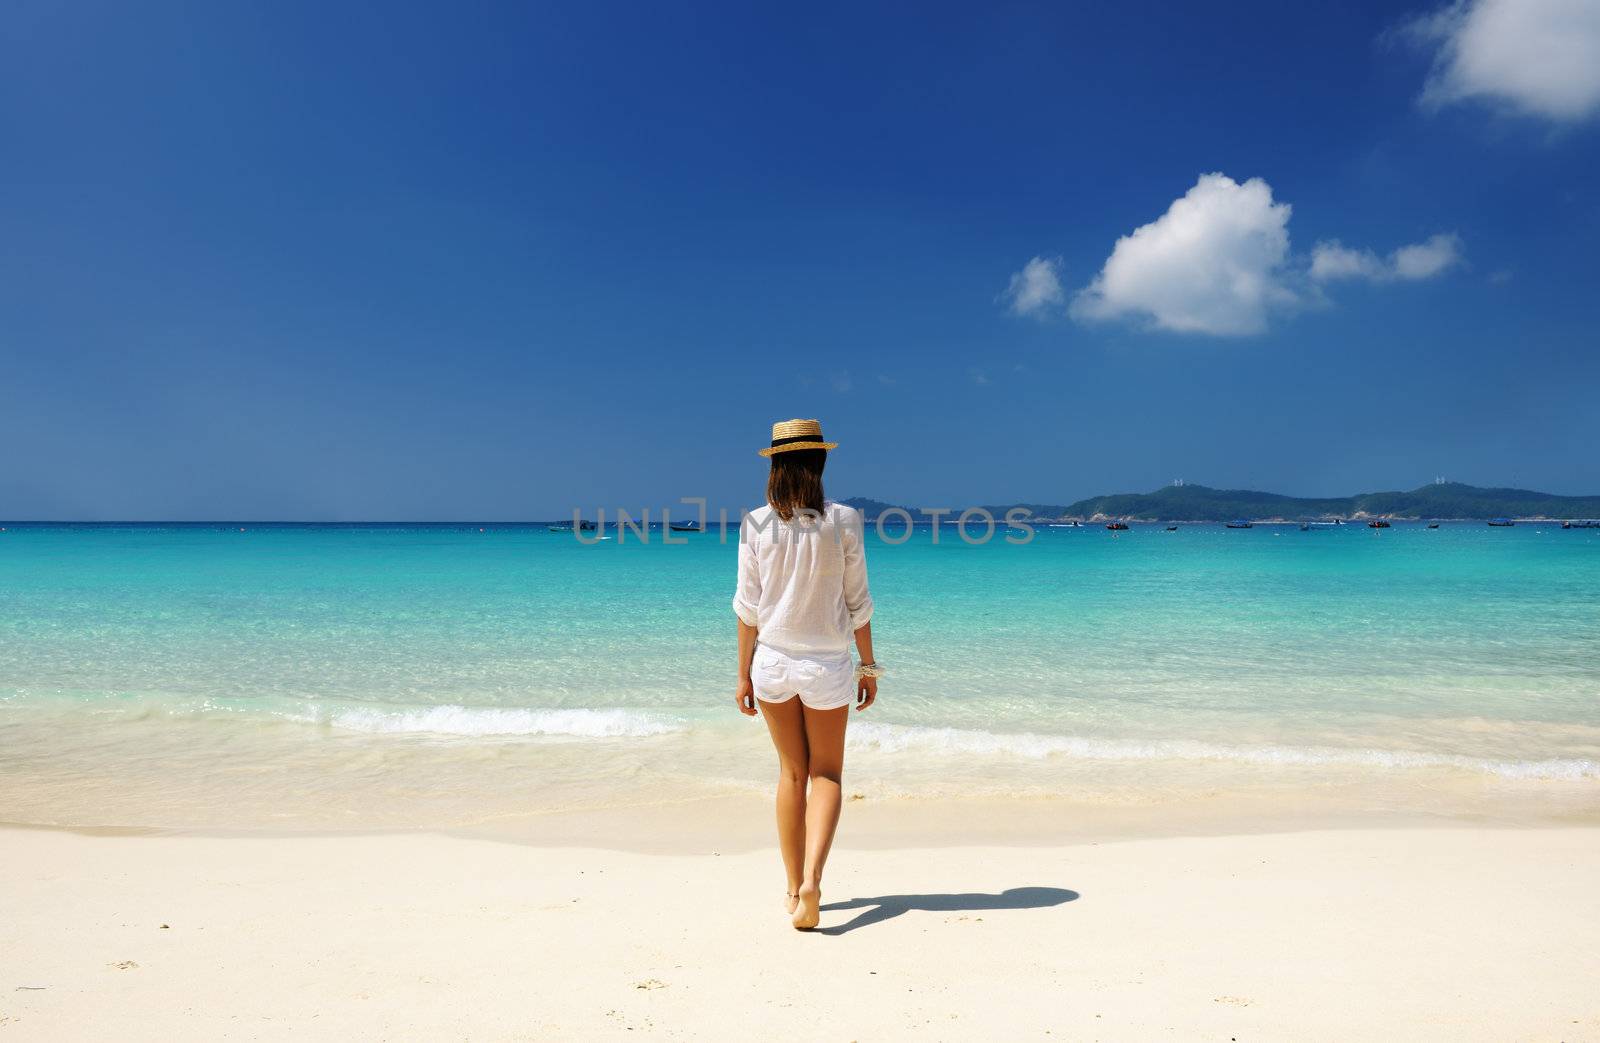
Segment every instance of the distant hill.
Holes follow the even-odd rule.
[[[853,497],[838,501],[847,506],[853,507],[861,512],[866,520],[870,521],[875,519],[884,512],[892,509],[903,510],[909,510],[915,520],[922,520],[917,510],[885,502],[861,497]]]
[[[1453,482],[1426,485],[1408,492],[1375,492],[1335,498],[1305,498],[1248,490],[1221,490],[1198,485],[1167,486],[1152,492],[1103,495],[1064,505],[1036,503],[984,505],[998,517],[1011,507],[1024,507],[1036,518],[1114,518],[1132,520],[1224,521],[1239,518],[1258,520],[1273,518],[1366,517],[1463,519],[1512,518],[1600,518],[1600,496],[1572,497],[1511,488],[1484,488]],[[862,497],[841,501],[862,510],[868,520],[894,505]],[[913,516],[922,521],[924,517],[913,508]]]

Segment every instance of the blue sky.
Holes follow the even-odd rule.
[[[580,505],[659,505],[689,494],[732,505],[759,502],[768,424],[813,415],[842,446],[830,464],[830,492],[925,504],[1070,499],[1187,481],[1315,495],[1416,486],[1436,476],[1573,493],[1600,491],[1593,432],[1599,386],[1600,24],[1582,0],[1550,0],[1543,13],[1477,0],[1462,6],[1332,3],[886,6],[402,4],[12,4],[0,40],[0,439],[0,518],[503,519],[553,517]]]

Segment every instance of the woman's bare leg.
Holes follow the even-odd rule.
[[[802,715],[802,704],[797,696],[781,703],[757,701],[779,757],[779,774],[776,803],[776,818],[780,847],[788,880],[786,892],[790,896],[798,894],[802,882],[806,845],[807,794],[806,787],[810,759],[805,720]],[[794,912],[795,902],[791,900],[785,903],[790,912]]]
[[[810,782],[810,794],[806,804],[802,876],[798,891],[799,900],[794,919],[794,926],[804,929],[815,927],[819,919],[820,888],[823,871],[834,837],[842,803],[841,785],[845,735],[849,712],[849,705],[830,710],[802,709],[808,753],[807,772]]]

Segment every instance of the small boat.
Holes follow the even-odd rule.
[[[1336,527],[1341,523],[1336,520],[1323,520],[1308,519],[1301,521],[1300,526],[1300,531],[1306,531],[1317,528],[1331,528]]]
[[[1426,527],[1431,530],[1435,530],[1440,528],[1440,523],[1436,521],[1434,522],[1430,522]]]
[[[1166,526],[1166,532],[1173,532],[1178,530],[1179,526],[1176,524],[1170,524]]]
[[[1496,518],[1488,520],[1487,524],[1491,527],[1513,527],[1516,523],[1508,518]]]
[[[669,522],[669,528],[675,532],[689,532],[698,533],[703,531],[701,526],[696,520],[689,520],[680,522]]]
[[[1125,531],[1129,529],[1128,523],[1120,522],[1111,522],[1105,526],[1107,530],[1118,531]]]
[[[1249,529],[1253,527],[1253,523],[1249,520],[1243,519],[1236,519],[1226,523],[1226,528],[1233,529]]]
[[[1561,524],[1563,529],[1579,529],[1600,528],[1600,521],[1594,520],[1580,520],[1576,521],[1565,521]]]
[[[1383,519],[1374,519],[1368,522],[1368,527],[1374,529],[1383,529],[1391,527],[1391,523]]]
[[[554,533],[570,533],[574,531],[574,526],[570,523],[556,523],[547,526],[547,531]]]

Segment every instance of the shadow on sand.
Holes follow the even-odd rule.
[[[903,895],[889,895],[825,904],[820,907],[823,912],[861,909],[866,910],[843,925],[817,929],[814,934],[837,935],[885,921],[911,911],[950,912],[1035,909],[1065,904],[1080,897],[1076,891],[1051,887],[1019,887],[1006,890],[998,894],[978,893]]]

